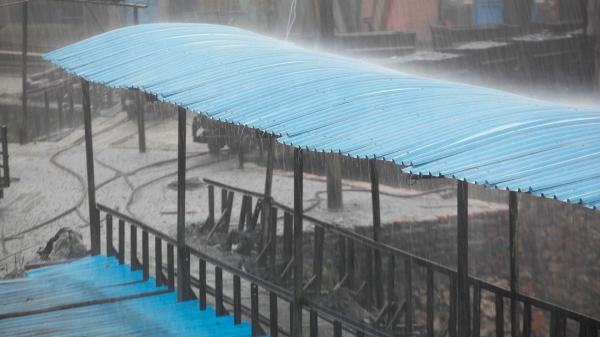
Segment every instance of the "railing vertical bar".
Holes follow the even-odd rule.
[[[190,275],[189,270],[189,255],[185,246],[185,215],[186,195],[185,191],[186,179],[186,132],[187,126],[186,122],[187,112],[183,106],[178,106],[178,132],[177,163],[177,230],[176,234],[177,248],[177,302],[181,302],[189,300],[189,291],[190,293],[189,279]]]
[[[519,337],[520,309],[520,304],[515,296],[519,290],[518,245],[518,233],[517,229],[518,225],[518,195],[516,191],[509,191],[509,236],[510,258],[510,290],[513,296],[511,296],[510,312],[511,326],[511,337]]]
[[[174,283],[175,285],[175,278],[174,263],[175,265],[174,256],[174,246],[171,244],[167,244],[167,257],[168,279],[168,290],[172,292],[175,288]]]
[[[113,256],[112,246],[113,240],[113,222],[112,215],[108,214],[106,216],[106,256],[109,257]]]
[[[247,195],[244,195],[242,198],[242,202],[241,206],[240,211],[238,226],[238,231],[241,232],[244,230],[244,226],[246,217],[247,207]]]
[[[212,185],[208,185],[209,208],[209,217],[208,219],[209,223],[207,228],[210,230],[215,224],[215,207],[214,202],[215,204],[214,195],[214,186]]]
[[[531,326],[532,320],[532,308],[531,304],[527,303],[524,304],[523,319],[523,337],[531,337],[531,332],[532,324]]]
[[[480,337],[481,323],[481,287],[476,283],[473,287],[473,328],[472,337]]]
[[[391,254],[388,259],[387,282],[387,288],[388,316],[389,320],[392,320],[394,315],[395,309],[395,301],[396,303],[395,294],[395,257]]]
[[[405,324],[405,336],[409,336],[412,335],[412,316],[413,312],[412,305],[412,260],[409,258],[404,260],[405,264],[405,295],[406,301]]]
[[[278,321],[277,300],[277,296],[274,292],[270,292],[269,296],[270,304],[270,336],[273,337],[278,337],[278,331],[279,333],[278,325]]]
[[[238,325],[241,324],[241,286],[240,277],[236,275],[235,274],[233,278],[234,294],[234,325]]]
[[[365,250],[365,258],[366,262],[365,265],[366,271],[365,275],[366,283],[366,288],[364,291],[364,303],[367,308],[371,308],[372,304],[372,276],[373,263],[372,248],[366,245]]]
[[[245,219],[246,226],[246,230],[248,230],[250,226],[251,226],[253,213],[252,212],[252,196],[249,195],[245,197],[247,197],[247,201],[246,220]]]
[[[284,240],[283,249],[283,253],[284,265],[289,262],[292,258],[293,252],[293,215],[289,212],[285,211],[284,214],[284,225],[283,242]]]
[[[353,290],[354,290],[355,280],[355,272],[354,274],[355,266],[355,245],[354,240],[353,240],[349,238],[347,244],[347,265],[346,270],[347,268],[348,277],[346,285],[348,289]]]
[[[314,310],[310,310],[309,315],[309,319],[310,337],[318,337],[318,315],[316,311]]]
[[[346,239],[344,235],[340,234],[338,237],[338,252],[339,256],[338,271],[338,282],[341,282],[346,275],[346,263],[347,265],[346,256]]]
[[[119,252],[118,250],[119,258],[119,264],[122,265],[125,263],[125,224],[124,220],[120,219],[119,220],[119,238],[118,236],[119,244]]]
[[[276,255],[277,223],[278,208],[272,207],[270,214],[269,239],[271,243],[270,247],[269,260],[270,268],[274,279],[278,272],[275,267],[276,261]]]
[[[314,290],[317,295],[320,294],[322,282],[323,263],[324,245],[324,228],[320,227],[314,227],[315,238],[313,272],[313,274],[316,276],[314,284]]]
[[[45,129],[46,134],[50,134],[51,130],[50,120],[50,116],[49,99],[47,91],[45,89],[44,94],[44,98],[45,120],[45,124],[46,124],[44,129]]]
[[[265,335],[265,334],[260,325],[259,316],[259,308],[258,287],[256,284],[252,283],[251,286],[251,312],[252,334],[253,337],[261,336]]]
[[[457,297],[458,301],[457,305],[458,333],[459,336],[470,336],[470,294],[468,274],[469,269],[468,256],[468,182],[461,180],[457,180],[457,244],[458,248],[457,257],[458,261],[457,270]]]
[[[426,282],[427,286],[426,289],[426,293],[427,303],[426,301],[427,319],[426,323],[427,329],[427,337],[434,337],[434,272],[431,268],[427,268],[427,277]]]
[[[373,213],[373,240],[377,242],[381,242],[381,223],[380,208],[379,187],[379,183],[376,158],[371,158],[369,163],[371,182],[372,209]],[[380,250],[374,250],[374,264],[373,282],[370,286],[375,288],[375,295],[377,308],[381,309],[383,305],[383,283],[381,279],[382,271],[382,263]]]
[[[135,271],[138,270],[137,261],[137,227],[133,225],[130,225],[130,265],[131,271]]]
[[[342,337],[342,326],[340,322],[336,320],[335,322],[334,320],[334,337]]]
[[[495,313],[496,317],[495,321],[496,329],[496,336],[504,336],[504,300],[501,294],[497,293],[495,295]]]
[[[160,287],[163,285],[162,268],[162,241],[159,237],[155,236],[155,269],[156,287]]]
[[[456,337],[457,335],[456,325],[457,321],[457,285],[456,276],[450,276],[450,306],[449,311],[450,309],[449,326],[449,337]]]
[[[223,188],[222,190],[221,188],[221,215],[227,208],[227,203],[228,205],[227,196],[228,192],[227,189]]]
[[[149,279],[149,242],[148,233],[145,229],[142,232],[142,260],[143,276],[143,280],[146,281]]]
[[[206,261],[200,258],[199,263],[199,300],[200,310],[202,311],[206,310],[207,305],[206,300],[207,289],[206,278]]]
[[[223,316],[225,315],[224,310],[225,309],[223,303],[223,290],[222,273],[222,269],[218,267],[215,267],[215,296],[216,316],[218,317]]]

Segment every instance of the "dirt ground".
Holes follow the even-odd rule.
[[[80,233],[89,250],[89,237],[86,169],[82,127],[72,131],[58,142],[32,142],[22,146],[13,143],[9,144],[11,176],[15,179],[0,201],[0,278],[19,274],[26,264],[40,261],[36,252],[62,228],[68,227]],[[138,153],[137,123],[127,120],[127,114],[115,108],[103,112],[93,120],[96,194],[97,202],[122,212],[174,237],[176,233],[176,211],[177,191],[168,185],[176,181],[177,135],[177,122],[172,116],[165,119],[156,119],[149,114],[146,125],[147,153]],[[325,177],[306,174],[304,184],[304,204],[311,216],[351,229],[358,226],[371,226],[372,220],[370,185],[364,182],[344,181],[343,188],[344,209],[334,212],[327,210]],[[229,155],[226,149],[218,156],[208,154],[207,145],[192,142],[191,131],[188,127],[187,138],[187,178],[201,180],[207,178],[260,193],[264,191],[265,172],[263,167],[249,162],[240,170],[237,157]],[[398,221],[425,221],[456,213],[456,200],[452,193],[444,190],[423,195],[422,191],[381,186],[381,215],[383,224]],[[186,224],[201,223],[208,215],[208,190],[201,186],[186,192]],[[273,179],[273,196],[276,201],[291,207],[293,203],[293,175],[289,172],[276,170]],[[191,244],[207,250],[221,259],[242,265],[244,258],[230,251],[222,252],[203,241],[189,238]],[[470,199],[470,206],[473,211],[494,211],[507,206]],[[242,197],[236,194],[231,219],[231,229],[237,226]],[[288,317],[288,304],[280,300],[280,317]],[[225,293],[231,292],[231,275],[224,275]],[[262,296],[261,308],[268,314],[268,296]],[[220,190],[216,189],[216,209],[220,210]],[[213,269],[209,268],[208,283],[214,284]],[[192,263],[192,275],[198,275],[198,265]],[[245,301],[249,301],[249,292],[243,292]],[[150,240],[150,252],[154,251],[154,241]],[[304,230],[312,231],[313,227],[307,223]],[[308,312],[305,316],[308,331]],[[102,239],[105,229],[102,221]],[[188,126],[193,121],[188,116]]]

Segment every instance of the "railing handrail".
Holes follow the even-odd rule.
[[[128,223],[136,226],[167,242],[173,245],[173,246],[177,246],[177,241],[171,237],[164,233],[149,226],[145,224],[140,221],[126,215],[99,203],[96,204],[97,209],[113,216],[120,219],[124,220]]]
[[[362,243],[370,247],[392,255],[399,256],[405,259],[410,259],[421,266],[451,277],[457,277],[457,272],[456,270],[417,256],[399,249],[373,240],[360,234],[303,214],[304,219],[313,223],[317,226],[330,230],[351,239]],[[522,303],[529,304],[541,309],[556,313],[579,322],[586,322],[600,328],[600,320],[591,317],[551,303],[546,301],[519,293],[513,293],[509,290],[470,275],[468,277],[470,285],[477,285],[484,289],[507,298],[514,298]],[[210,179],[204,178],[203,180],[208,184],[234,191],[259,198],[264,198],[264,194],[224,184]],[[272,205],[288,212],[293,212],[292,208],[272,200]]]
[[[289,301],[293,300],[293,293],[286,289],[280,287],[251,274],[220,261],[186,244],[186,247],[191,255],[193,255],[215,266],[227,271],[232,274],[239,277],[247,280],[260,286],[266,290],[276,294],[280,298]]]

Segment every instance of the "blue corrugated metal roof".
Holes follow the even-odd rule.
[[[176,293],[155,292],[161,290],[166,291],[166,287],[155,287],[154,280],[142,281],[142,271],[131,272],[129,265],[119,265],[114,257],[109,258],[100,255],[71,263],[27,272],[27,277],[8,281],[0,281],[0,315],[18,312],[27,314],[20,317],[0,319],[0,336],[38,335],[43,336],[196,336],[251,336],[251,326],[243,321],[241,325],[234,325],[233,316],[216,317],[216,312],[209,305],[205,311],[200,311],[198,300],[177,303]],[[132,299],[121,300],[117,302],[89,305],[89,301],[98,300],[117,299],[136,294],[144,294],[149,296]],[[58,305],[83,305],[83,306],[57,310]],[[40,312],[44,310],[54,310],[49,312]]]
[[[522,191],[596,208],[600,203],[600,131],[600,110],[545,102],[486,88],[411,76],[349,58],[305,50],[291,44],[232,27],[203,24],[186,24],[170,23],[134,26],[116,30],[91,38],[44,55],[45,59],[88,80],[119,88],[136,88],[156,95],[161,100],[179,105],[217,120],[244,125],[281,136],[277,141],[316,151],[331,151],[357,157],[375,157],[407,166],[404,172],[456,178],[489,187]]]

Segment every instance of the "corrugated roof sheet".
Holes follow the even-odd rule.
[[[119,88],[136,88],[156,95],[161,100],[182,106],[217,120],[243,125],[281,136],[277,141],[315,151],[337,152],[354,157],[375,157],[407,166],[405,172],[461,179],[492,188],[516,190],[596,208],[600,203],[600,110],[545,102],[486,88],[411,76],[349,58],[306,50],[284,42],[232,27],[214,25],[169,23],[126,27],[97,36],[44,55],[45,59],[88,80]]]
[[[116,258],[99,255],[67,264],[29,271],[25,278],[4,281],[0,281],[1,315],[18,312],[26,314],[19,317],[7,318],[0,318],[0,336],[84,336],[250,336],[252,327],[244,321],[239,325],[234,325],[233,316],[216,317],[216,312],[209,305],[205,311],[200,311],[198,300],[177,302],[176,292],[166,293],[167,287],[155,287],[155,280],[142,281],[142,271],[131,272],[129,265],[119,265]],[[92,300],[106,300],[101,303],[90,305]],[[132,295],[144,295],[138,298],[122,299]],[[108,299],[119,300],[113,303],[106,303]],[[67,306],[58,310],[59,305]]]

